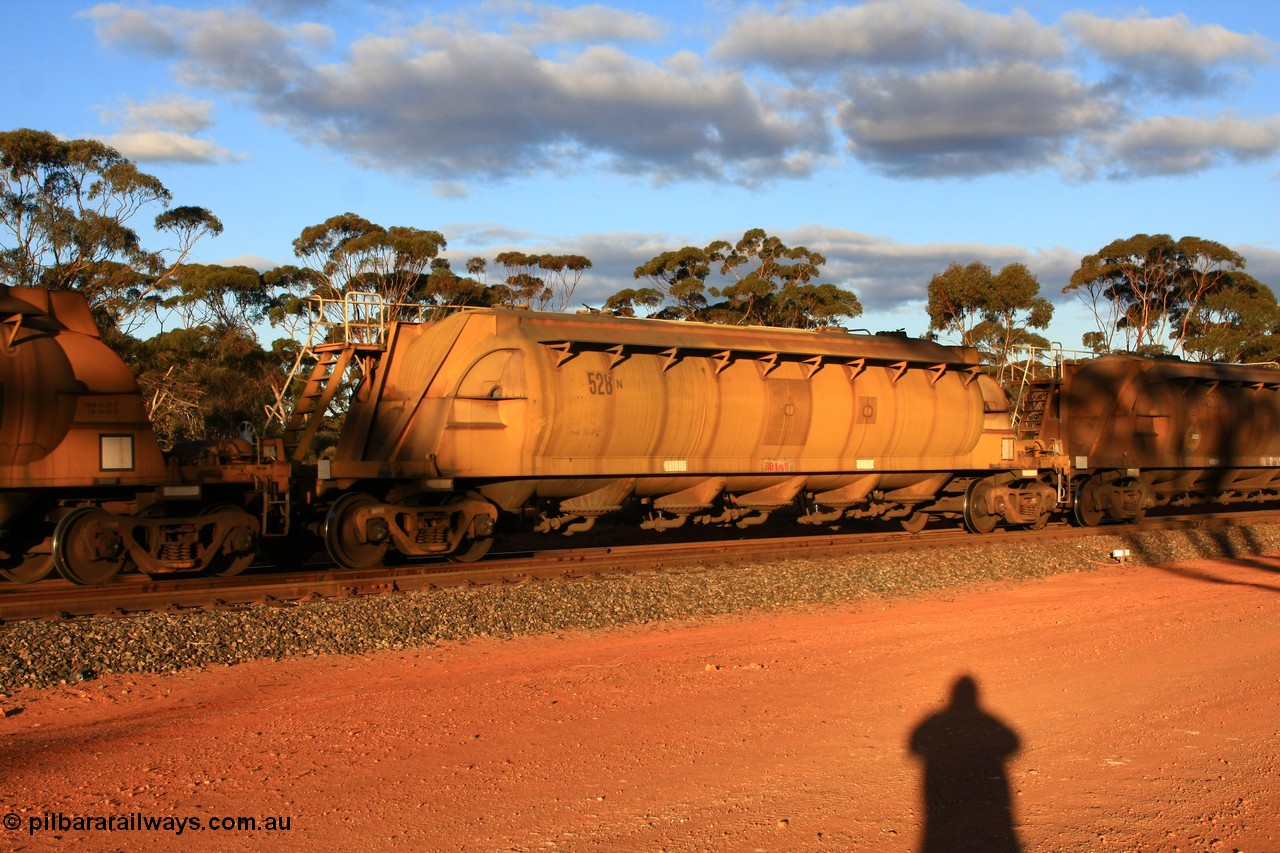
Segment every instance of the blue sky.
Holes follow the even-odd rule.
[[[850,326],[923,333],[928,323],[923,302],[928,279],[952,262],[1027,263],[1058,308],[1049,336],[1072,348],[1092,325],[1076,298],[1060,292],[1082,256],[1140,231],[1215,239],[1243,253],[1255,277],[1280,286],[1280,20],[1272,1],[1171,3],[909,0],[847,4],[704,2],[572,4],[414,2],[410,0],[264,0],[153,3],[3,0],[9,70],[0,79],[0,129],[31,127],[71,138],[100,137],[162,180],[178,203],[207,206],[223,221],[225,233],[198,246],[196,261],[271,266],[295,261],[290,244],[303,228],[349,210],[380,224],[440,230],[455,266],[509,249],[585,254],[595,262],[575,297],[592,305],[633,282],[631,270],[662,251],[737,237],[756,226],[827,256],[826,279],[856,292],[867,311]]]

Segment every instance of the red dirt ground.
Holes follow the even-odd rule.
[[[18,850],[273,849],[364,850],[695,851],[919,850],[928,813],[930,849],[971,849],[1076,850],[1280,851],[1280,557],[1232,563],[1195,563],[1167,569],[1114,566],[1092,573],[895,600],[586,634],[477,641],[409,652],[257,663],[167,676],[112,676],[84,685],[21,693],[6,700],[0,763],[0,810],[20,825],[0,834],[0,846]],[[289,831],[168,829],[109,831],[84,817],[118,820],[287,816]],[[954,685],[967,674],[977,686],[977,704],[951,701]]]

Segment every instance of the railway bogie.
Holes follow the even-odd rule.
[[[487,551],[493,537],[499,512],[492,503],[477,496],[466,496],[435,504],[396,503],[376,499],[365,492],[351,491],[345,493],[330,506],[323,527],[324,546],[335,561],[348,568],[368,568],[381,562],[390,548],[402,556],[419,557],[450,556],[477,559]]]

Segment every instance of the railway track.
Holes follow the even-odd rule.
[[[678,570],[691,567],[799,557],[812,558],[910,550],[1053,540],[1072,540],[1142,531],[1228,528],[1280,521],[1280,510],[1152,518],[1139,526],[1117,524],[1083,529],[1060,524],[1039,531],[1004,529],[977,538],[958,529],[941,528],[916,534],[897,532],[841,534],[573,548],[548,551],[516,551],[494,554],[479,564],[424,562],[363,570],[343,570],[330,564],[292,568],[261,566],[235,578],[191,578],[155,579],[139,574],[121,575],[103,586],[79,586],[57,578],[29,586],[10,583],[0,585],[0,621],[70,618],[91,615],[126,615],[137,612],[174,611],[280,604],[320,598],[353,597],[465,585],[522,583],[557,577],[570,577],[645,570]],[[1100,548],[1099,562],[1113,557]]]
[[[153,579],[136,574],[118,576],[112,583],[97,587],[78,586],[57,578],[31,586],[7,585],[0,592],[0,620],[126,614],[131,612],[237,606],[328,597],[356,596],[465,585],[517,583],[550,578],[634,570],[673,569],[709,561],[731,561],[750,557],[764,559],[799,553],[817,555],[849,549],[848,536],[821,536],[748,541],[676,543],[640,546],[571,548],[552,551],[496,553],[480,564],[428,562],[363,570],[340,569],[329,564],[317,568],[287,569],[264,566],[236,578]],[[874,541],[860,543],[862,547],[888,547],[902,535],[873,536]]]

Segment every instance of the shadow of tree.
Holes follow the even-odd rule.
[[[1210,573],[1181,566],[1157,566],[1161,571],[1181,577],[1221,585],[1244,586],[1270,592],[1280,593],[1280,585],[1251,582],[1219,577]],[[1276,567],[1257,565],[1257,561],[1247,560],[1239,562],[1244,565],[1274,573],[1278,571]]]
[[[1015,831],[1006,762],[1019,751],[1021,743],[1018,733],[979,707],[977,681],[968,674],[954,681],[948,706],[922,720],[911,733],[908,744],[911,752],[924,762],[924,784],[925,825],[921,846],[922,853],[942,853],[946,851],[986,851],[990,853],[1020,853],[1022,848]]]
[[[1194,529],[1167,533],[1163,540],[1138,533],[1123,536],[1125,546],[1144,563],[1171,574],[1216,584],[1249,586],[1268,591],[1280,592],[1280,586],[1218,577],[1206,572],[1169,563],[1186,560],[1185,554],[1179,557],[1161,547],[1161,542],[1176,539],[1181,543],[1192,547],[1199,558],[1229,560],[1241,565],[1272,575],[1280,574],[1280,568],[1273,555],[1269,555],[1267,545],[1248,527]]]

